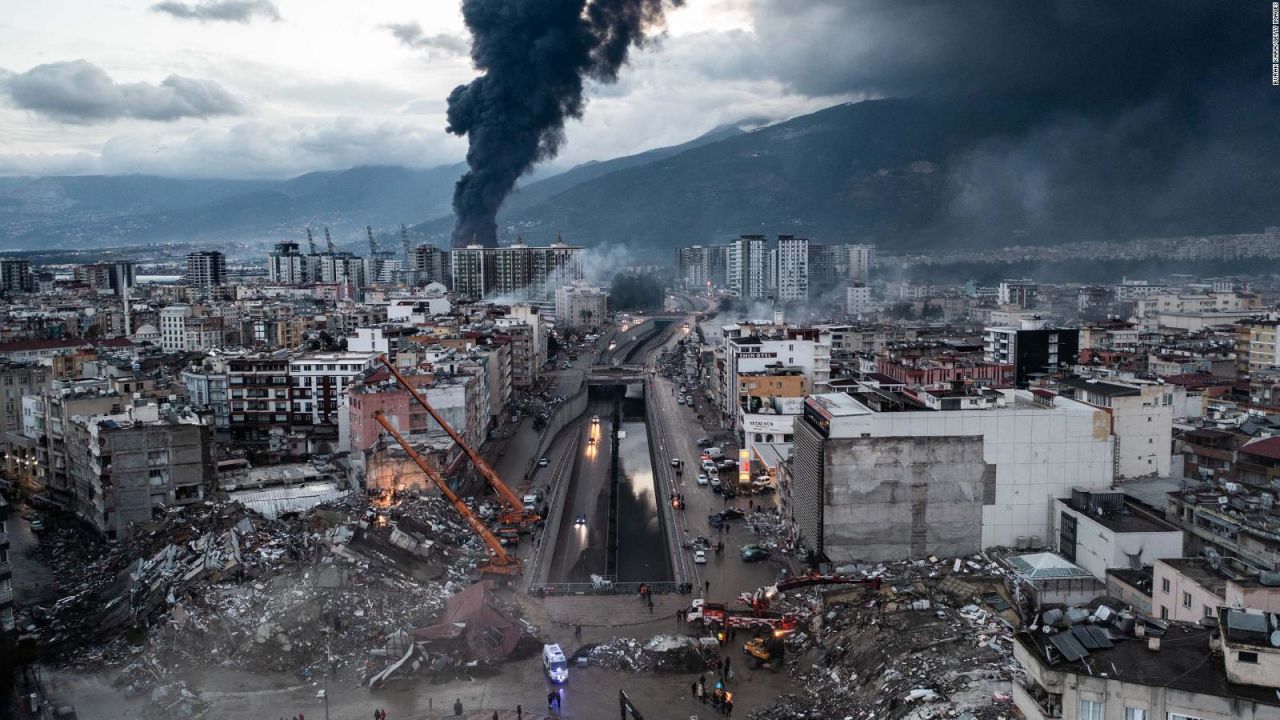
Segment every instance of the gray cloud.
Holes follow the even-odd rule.
[[[84,59],[40,65],[20,74],[0,74],[0,90],[6,93],[16,106],[65,122],[85,124],[127,118],[161,121],[239,114],[244,111],[239,101],[220,85],[214,82],[172,75],[157,85],[148,83],[117,83],[102,69]]]
[[[210,2],[190,3],[171,1],[157,3],[150,8],[154,12],[166,14],[178,19],[202,22],[226,22],[247,23],[258,17],[272,21],[279,21],[281,16],[275,3],[268,0],[215,0]]]
[[[395,23],[382,26],[387,30],[405,46],[414,49],[432,51],[450,55],[466,55],[469,51],[470,45],[466,39],[458,36],[445,33],[427,35],[419,23],[413,21],[404,23]]]

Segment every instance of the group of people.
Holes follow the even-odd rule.
[[[380,708],[375,710],[373,716],[375,720],[387,720],[387,715],[386,710]]]
[[[733,693],[725,689],[725,681],[726,673],[732,672],[727,670],[727,663],[719,663],[718,671],[721,675],[721,680],[715,684],[709,692],[706,687],[706,676],[702,675],[691,686],[692,696],[704,704],[709,704],[718,712],[727,716],[731,716],[733,709]]]
[[[549,692],[547,697],[548,709],[557,713],[561,708],[561,699],[558,691],[553,690]]]

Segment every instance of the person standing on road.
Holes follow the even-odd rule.
[[[516,709],[517,715],[517,720],[522,720],[522,706],[518,704]]]
[[[698,694],[698,683],[695,681],[691,683],[691,697],[697,700]]]
[[[704,594],[709,594],[709,587],[710,583],[709,579],[704,581]]]
[[[462,715],[463,711],[463,706],[460,700],[460,698],[456,698],[453,706],[453,710],[455,715]]]

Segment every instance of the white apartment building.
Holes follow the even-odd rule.
[[[728,250],[728,288],[743,299],[763,299],[767,297],[768,277],[768,255],[765,236],[743,236],[730,243]]]
[[[1172,427],[1175,409],[1185,405],[1185,388],[1181,386],[1151,383],[1130,384],[1082,378],[1065,378],[1059,382],[1063,393],[1079,401],[1108,410],[1109,426],[1115,441],[1115,479],[1130,479],[1152,476],[1164,477],[1170,475],[1172,451]]]
[[[721,411],[732,418],[737,431],[742,429],[739,425],[740,414],[736,405],[738,394],[737,381],[739,374],[763,371],[772,366],[797,367],[802,368],[814,393],[826,392],[830,389],[831,347],[819,341],[792,337],[785,337],[773,339],[754,336],[726,338],[724,348],[725,359],[723,376],[720,380],[722,386],[718,396],[725,405]]]
[[[867,244],[848,244],[848,253],[849,281],[856,283],[865,283],[869,280],[871,264],[874,258],[875,246]]]
[[[846,289],[846,311],[849,315],[856,316],[860,316],[868,314],[872,311],[871,290],[868,286],[861,284],[856,284]]]
[[[308,354],[289,361],[289,372],[292,385],[290,409],[294,424],[337,424],[339,407],[345,404],[344,399],[347,388],[355,378],[378,363],[378,354],[371,352],[332,352]]]
[[[778,240],[776,273],[777,299],[784,301],[808,300],[809,291],[809,243],[808,239],[789,236],[780,236]]]
[[[178,304],[165,307],[159,313],[161,344],[162,349],[167,352],[179,352],[186,350],[186,325],[187,319],[193,316],[193,310],[191,306]]]
[[[556,324],[564,328],[588,330],[599,326],[607,320],[608,310],[607,299],[609,294],[606,288],[592,287],[582,283],[562,286],[556,289],[556,309],[555,314]]]

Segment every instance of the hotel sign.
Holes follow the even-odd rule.
[[[738,359],[775,359],[779,356],[777,352],[744,352],[737,355]]]

